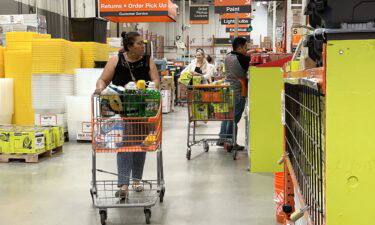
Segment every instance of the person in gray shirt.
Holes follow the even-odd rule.
[[[246,55],[248,52],[247,45],[248,47],[247,40],[244,38],[239,37],[234,39],[232,45],[234,50],[228,54],[225,59],[225,70],[226,82],[229,82],[234,92],[234,96],[235,112],[234,111],[236,135],[237,136],[238,124],[242,117],[245,108],[247,93],[247,87],[248,71],[250,64],[250,57]],[[233,121],[223,121],[221,125],[220,136],[221,140],[217,142],[217,146],[224,146],[224,140],[232,138],[233,134]],[[234,147],[239,151],[244,150],[244,146],[241,146],[236,143]]]

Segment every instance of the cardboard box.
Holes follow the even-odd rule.
[[[77,140],[87,141],[91,141],[92,139],[92,126],[91,122],[76,122],[78,123],[77,126],[78,129],[77,134]]]
[[[202,76],[193,76],[193,85],[201,85],[202,83]]]
[[[163,113],[167,113],[171,112],[171,90],[163,90],[161,91],[162,101],[162,111]]]
[[[52,127],[44,127],[43,130],[44,135],[45,139],[45,149],[46,151],[50,151],[56,148],[55,139],[53,129]]]
[[[13,132],[7,131],[0,131],[0,153],[14,153],[13,140]]]
[[[172,90],[174,86],[174,85],[173,81],[172,76],[165,76],[161,78],[161,90]]]
[[[63,145],[65,141],[64,127],[60,126],[55,126],[57,127],[53,127],[53,131],[55,140],[55,143],[56,147],[60,147],[63,146]]]
[[[66,126],[66,121],[65,114],[44,113],[36,113],[35,116],[35,125],[40,126]]]
[[[193,104],[193,108],[192,106],[193,112],[193,119],[202,120],[208,120],[208,104]]]
[[[14,149],[14,153],[18,153],[23,154],[23,153],[32,154],[37,154],[45,151],[45,139],[43,131],[38,131],[34,130],[36,131],[15,132],[14,131],[13,137]]]

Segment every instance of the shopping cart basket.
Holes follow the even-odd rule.
[[[149,224],[151,216],[151,209],[159,199],[162,203],[165,191],[164,182],[162,152],[162,111],[160,99],[156,99],[150,107],[150,102],[142,101],[148,96],[137,93],[133,94],[115,95],[111,96],[107,95],[94,95],[92,98],[92,132],[93,136],[92,141],[92,186],[90,192],[94,206],[98,208],[102,225],[106,223],[108,208],[144,208],[146,223]],[[96,153],[118,153],[120,152],[156,152],[157,158],[157,179],[153,180],[139,180],[126,177],[130,180],[128,196],[125,200],[114,196],[119,189],[117,179],[113,179],[97,180],[98,173],[110,175],[115,178],[118,174],[99,169],[97,169]],[[141,184],[144,190],[141,194],[131,189],[135,182]],[[154,114],[150,113],[153,106]],[[152,117],[146,117],[147,112]]]
[[[234,148],[236,141],[236,133],[234,117],[234,108],[235,110],[233,91],[230,87],[230,85],[196,85],[188,87],[188,115],[189,119],[188,124],[187,151],[186,156],[189,161],[191,158],[191,147],[195,145],[202,144],[205,151],[208,152],[210,144],[212,145],[218,141],[225,143],[226,148],[233,153],[233,159],[235,160],[237,156],[237,149]],[[196,126],[198,121],[225,121],[232,122],[233,131],[233,135],[225,137],[221,137],[217,134],[199,134]]]

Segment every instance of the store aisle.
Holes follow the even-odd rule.
[[[166,196],[163,204],[158,204],[152,208],[151,224],[172,225],[198,224],[213,225],[229,224],[238,225],[275,225],[275,205],[273,201],[273,174],[251,174],[247,171],[248,165],[247,153],[240,153],[238,161],[233,161],[232,155],[215,146],[211,147],[209,153],[203,153],[202,147],[194,147],[192,161],[187,161],[185,157],[186,147],[187,117],[186,109],[177,107],[177,112],[164,116],[164,165],[166,185]],[[91,178],[91,144],[67,143],[64,147],[64,154],[37,164],[12,163],[0,164],[0,223],[6,225],[100,225],[100,220],[98,214],[98,210],[92,207],[89,191]],[[107,225],[138,224],[145,224],[143,209],[109,209]],[[98,167],[116,172],[116,166],[115,155],[100,155]],[[155,178],[156,173],[155,154],[148,153],[145,170],[144,178],[149,179]],[[220,128],[201,124],[202,128],[216,132]]]

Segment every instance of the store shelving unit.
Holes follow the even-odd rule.
[[[374,200],[373,192],[375,169],[374,163],[375,159],[374,143],[375,135],[373,131],[375,124],[375,106],[373,99],[375,99],[375,90],[372,86],[375,82],[375,64],[371,61],[375,52],[375,44],[374,33],[347,33],[341,34],[327,32],[327,43],[324,47],[323,58],[323,67],[297,72],[285,73],[285,111],[284,139],[285,205],[291,207],[291,213],[287,213],[285,224],[336,225],[373,224]],[[291,221],[293,211],[297,210],[295,205],[298,201],[299,208],[307,208],[301,220]]]

